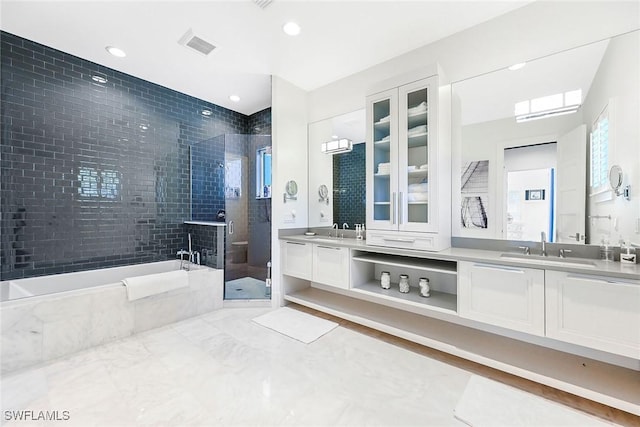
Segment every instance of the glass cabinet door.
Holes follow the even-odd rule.
[[[372,185],[367,199],[372,198],[372,202],[369,206],[372,211],[369,215],[378,228],[389,229],[393,227],[396,222],[396,215],[395,206],[397,194],[397,180],[395,176],[397,156],[397,151],[395,147],[397,143],[397,91],[382,93],[370,99],[368,120],[370,148],[372,159],[368,166],[370,170]]]
[[[399,95],[400,102],[399,113],[399,167],[398,171],[399,185],[398,205],[399,229],[420,231],[425,230],[425,226],[431,222],[429,204],[429,171],[430,134],[432,130],[429,122],[430,96],[428,82],[423,80],[413,84],[401,87]]]

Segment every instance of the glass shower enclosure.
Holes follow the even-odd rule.
[[[225,232],[224,246],[225,300],[257,300],[270,298],[270,290],[266,282],[271,254],[270,244],[271,240],[271,137],[267,135],[226,134],[192,145],[191,150],[192,221],[225,221],[226,227],[215,227],[218,232]]]

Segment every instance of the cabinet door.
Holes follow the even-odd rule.
[[[399,230],[408,231],[437,231],[437,215],[432,215],[432,208],[438,188],[435,184],[437,173],[435,169],[437,163],[431,160],[436,158],[436,114],[435,99],[437,95],[434,91],[437,81],[436,77],[425,79],[400,87],[398,98],[399,106],[398,113],[399,117],[398,146],[399,150],[397,171],[398,177],[398,216]]]
[[[546,332],[548,337],[638,359],[640,355],[640,281],[615,279],[598,276],[584,275],[552,271],[546,271],[546,309],[547,313]]]
[[[313,281],[319,283],[334,286],[345,289],[349,289],[349,249],[347,248],[326,246],[322,245],[314,245],[313,277]]]
[[[282,270],[283,274],[292,276],[308,280],[311,280],[312,276],[312,244],[308,243],[286,241],[282,243],[283,261]]]
[[[544,335],[544,270],[514,267],[480,263],[459,262],[459,291],[458,298],[460,316],[466,318],[498,326],[542,336]]]
[[[366,121],[367,125],[366,137],[367,191],[366,197],[367,209],[367,228],[374,229],[397,229],[397,189],[398,185],[396,172],[397,164],[397,88],[367,97]]]

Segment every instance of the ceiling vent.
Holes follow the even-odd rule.
[[[216,46],[195,35],[194,34],[192,29],[190,29],[179,39],[178,43],[185,46],[190,48],[206,56],[212,52],[216,47]]]
[[[256,5],[262,9],[264,9],[272,3],[272,0],[253,0],[253,1]]]

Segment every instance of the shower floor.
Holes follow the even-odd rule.
[[[241,299],[261,299],[270,298],[266,296],[266,286],[264,280],[260,280],[250,277],[245,277],[225,282],[225,294],[224,299],[228,300]]]
[[[225,266],[225,283],[224,300],[269,299],[269,297],[265,296],[266,292],[265,278],[268,270],[264,267],[258,267],[252,266],[246,263],[238,264],[227,262]]]

